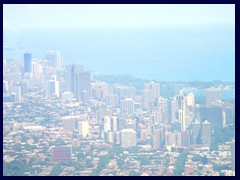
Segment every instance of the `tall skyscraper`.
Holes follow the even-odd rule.
[[[106,105],[108,106],[112,106],[113,107],[117,106],[117,95],[107,95],[106,98]]]
[[[177,101],[175,97],[173,98],[169,100],[168,100],[167,104],[168,114],[168,123],[170,123],[176,120],[174,119],[177,119]]]
[[[154,83],[156,82],[152,81],[149,83],[145,83],[144,86],[144,90],[152,90],[153,92],[152,91],[154,99],[159,97],[160,95],[160,84],[158,83]]]
[[[189,93],[187,96],[187,106],[193,107],[195,104],[195,98],[193,93]]]
[[[154,99],[155,101],[154,95],[152,90],[143,90],[142,93],[142,101],[143,109],[147,110],[151,110],[154,106]]]
[[[59,95],[60,91],[59,93],[59,81],[57,81],[57,79],[55,75],[51,77],[53,78],[47,82],[46,92],[46,96],[49,97],[56,96],[54,97],[59,97],[60,93]]]
[[[129,98],[125,98],[127,99],[121,100],[121,104],[120,106],[121,110],[121,114],[124,115],[128,115],[126,114],[131,115],[134,113],[134,104],[133,99]]]
[[[200,120],[202,121],[207,119],[210,123],[211,125],[211,129],[220,128],[222,128],[224,124],[225,118],[225,112],[223,107],[221,106],[203,106],[199,107],[199,112]]]
[[[77,93],[77,91],[76,82],[77,84],[76,79],[76,75],[80,73],[83,73],[83,66],[81,65],[77,65],[73,64],[71,67],[70,72],[70,80],[71,92],[74,93],[75,96]]]
[[[78,129],[79,135],[83,137],[84,138],[86,138],[89,134],[89,122],[85,120],[86,121],[79,121],[78,124]]]
[[[62,60],[60,54],[60,52],[54,51],[47,51],[46,56],[46,58],[50,67],[55,67],[53,68],[59,69],[61,68],[63,64],[62,65]]]
[[[178,119],[181,124],[181,130],[184,131],[185,131],[187,126],[186,125],[186,118],[185,111],[181,109],[179,109],[178,112]]]
[[[215,103],[220,100],[221,100],[221,89],[217,88],[209,88],[207,89],[206,90],[206,105],[209,106]]]
[[[158,150],[161,148],[162,148],[163,144],[164,137],[163,135],[163,131],[160,129],[155,129],[153,132],[153,139],[152,141],[153,145],[153,149]]]
[[[188,131],[181,131],[181,145],[184,147],[189,147],[190,145],[190,132]]]
[[[136,131],[135,131],[132,129],[122,129],[121,134],[121,146],[124,147],[129,147],[136,146]]]
[[[90,99],[91,95],[91,76],[90,72],[83,72],[81,73],[76,74],[76,95],[77,101],[84,101],[84,97],[88,95]]]
[[[200,137],[201,133],[200,131],[201,129],[201,125],[200,121],[196,120],[196,121],[192,123],[192,144],[195,145],[200,144],[201,142],[201,138],[200,140],[201,135]]]
[[[202,121],[201,132],[201,144],[211,146],[211,129],[210,124],[206,119],[203,123]]]
[[[107,116],[105,116],[104,119],[104,132],[112,131],[111,130],[111,118]]]
[[[24,56],[24,73],[30,73],[31,71],[31,67],[32,55],[29,53],[25,53]]]

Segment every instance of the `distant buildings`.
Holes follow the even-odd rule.
[[[29,53],[25,53],[24,56],[24,73],[30,73],[31,71],[31,67],[32,55]]]
[[[222,105],[213,105],[211,106],[203,106],[199,107],[199,116],[201,121],[205,120],[206,118],[211,124],[211,129],[220,128],[224,127],[224,123],[226,120],[225,112],[223,107],[222,106]]]
[[[72,158],[72,147],[70,146],[61,146],[63,147],[58,147],[54,148],[53,153],[53,160],[67,160]]]
[[[135,131],[132,129],[122,129],[121,134],[121,146],[126,148],[127,147],[131,147],[136,146],[136,131]]]
[[[210,148],[211,144],[211,127],[209,122],[205,120],[206,121],[202,122],[201,133],[201,144],[206,145],[208,145]]]
[[[207,145],[209,148],[211,145],[211,123],[206,120],[203,122],[199,122],[197,119],[196,121],[192,123],[192,144],[195,145],[199,144],[203,145]]]
[[[77,101],[87,102],[89,101],[92,94],[91,89],[91,76],[90,72],[84,72],[76,74],[76,97]]]
[[[210,88],[206,89],[206,105],[209,106],[219,101],[221,101],[221,89],[215,88]]]
[[[133,99],[129,98],[125,98],[127,99],[121,100],[120,107],[122,116],[123,115],[132,115],[134,112],[134,104]]]
[[[48,62],[49,67],[54,67],[52,68],[60,69],[63,65],[62,58],[61,60],[60,52],[52,51],[47,51],[46,55],[46,59]]]

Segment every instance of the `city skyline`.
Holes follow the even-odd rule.
[[[4,4],[3,31],[3,176],[235,176],[235,23],[235,5],[206,4],[194,5],[190,4],[128,5],[95,5],[86,4],[72,5],[38,5],[28,4],[22,5]]]
[[[85,68],[100,75],[132,74],[134,76],[141,78],[172,81],[175,80],[212,80],[216,79],[228,81],[234,81],[235,75],[235,6],[230,4],[224,5],[218,4],[206,5],[208,4],[194,5],[163,5],[75,5],[77,6],[68,5],[4,5],[4,12],[3,16],[4,22],[3,33],[4,51],[4,56],[21,59],[23,53],[27,52],[32,53],[33,57],[39,59],[44,58],[43,54],[47,51],[51,50],[61,52],[63,58],[66,64],[84,64]],[[43,20],[44,15],[48,17]],[[59,28],[56,24],[60,24]]]

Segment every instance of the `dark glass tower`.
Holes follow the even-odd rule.
[[[32,55],[29,53],[25,53],[24,56],[24,73],[28,73],[31,72],[31,67]]]

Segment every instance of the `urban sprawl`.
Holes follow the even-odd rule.
[[[220,83],[204,88],[205,95],[203,102],[197,102],[197,96],[192,92],[187,93],[180,84],[175,84],[180,88],[173,96],[165,97],[161,94],[168,91],[161,82],[153,81],[145,81],[136,87],[136,81],[122,82],[111,82],[100,80],[90,72],[84,70],[83,66],[78,64],[64,65],[60,52],[48,51],[43,59],[34,59],[30,53],[25,53],[22,59],[4,57],[3,62],[3,176],[10,176],[22,175],[27,176],[53,176],[57,175],[64,176],[235,176],[235,101],[227,101],[222,98],[222,90],[227,89],[235,89],[235,85],[228,85]]]

